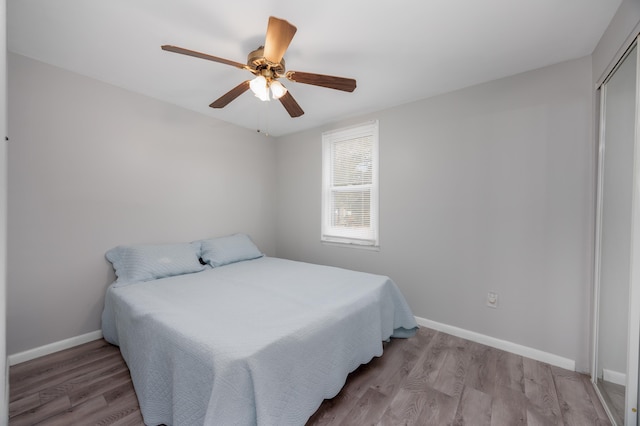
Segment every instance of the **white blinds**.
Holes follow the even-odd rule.
[[[377,216],[378,182],[378,122],[372,122],[355,127],[329,132],[323,134],[323,201],[322,240],[326,241],[373,246],[378,246]]]

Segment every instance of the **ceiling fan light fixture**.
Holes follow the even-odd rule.
[[[269,101],[269,90],[266,78],[262,74],[250,81],[250,88],[257,98],[263,101]]]
[[[271,82],[270,87],[273,98],[274,99],[279,99],[287,93],[287,90],[279,81],[275,80]]]
[[[279,101],[292,118],[303,116],[304,112],[294,98],[282,84],[276,80],[285,76],[289,81],[349,92],[353,92],[356,87],[356,80],[348,78],[313,73],[294,71],[286,72],[284,55],[297,30],[295,26],[285,20],[270,16],[264,45],[248,54],[246,64],[207,54],[171,45],[161,45],[162,50],[203,59],[228,65],[251,72],[255,77],[251,80],[245,80],[210,104],[211,108],[223,108],[231,102],[250,89],[262,101],[269,101],[271,96]]]

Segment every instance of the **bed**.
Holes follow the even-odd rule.
[[[382,354],[382,342],[392,337],[409,337],[415,333],[417,325],[408,305],[397,287],[388,277],[336,268],[264,256],[255,248],[249,257],[233,250],[234,245],[224,244],[216,246],[218,259],[207,254],[206,243],[188,244],[199,262],[183,269],[196,271],[172,275],[166,271],[123,279],[125,268],[157,268],[180,262],[177,255],[123,255],[124,246],[108,252],[119,279],[107,289],[102,327],[105,339],[118,346],[129,368],[146,425],[303,425],[325,399],[334,397],[344,385],[347,375],[359,366]],[[242,235],[243,245],[253,245],[249,238]]]

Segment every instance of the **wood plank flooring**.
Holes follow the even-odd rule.
[[[306,425],[453,425],[530,425],[565,425],[569,426],[610,425],[609,421],[592,388],[589,377],[422,327],[414,338],[394,339],[385,345],[384,354],[350,374],[344,387],[336,397],[324,401]],[[135,426],[144,425],[128,370],[117,348],[100,339],[86,344],[10,367],[9,425],[102,425]]]

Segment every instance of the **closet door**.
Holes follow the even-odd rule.
[[[596,388],[610,415],[617,425],[637,425],[638,355],[638,312],[637,291],[640,278],[640,204],[639,162],[635,159],[640,153],[636,140],[637,114],[638,49],[635,43],[600,88],[601,103],[599,172],[597,257],[596,268],[596,349],[593,376]]]

